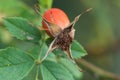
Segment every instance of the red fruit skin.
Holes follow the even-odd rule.
[[[64,14],[66,13],[61,10],[57,8],[52,8],[48,10],[44,13],[43,18],[44,18],[48,21],[57,25],[58,25],[58,28],[59,26],[62,30],[70,24],[70,22],[66,14]],[[53,37],[49,30],[46,29],[48,29],[48,25],[42,20],[42,26],[45,30],[48,35],[52,37]],[[53,25],[53,27],[54,27],[54,26]]]

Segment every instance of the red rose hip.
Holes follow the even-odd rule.
[[[50,26],[54,29],[53,30],[57,32],[58,27],[59,28],[62,29],[62,30],[70,24],[70,22],[66,14],[64,14],[66,13],[61,10],[57,8],[52,8],[48,10],[44,13],[43,18],[47,20],[49,22],[55,24],[55,26]],[[42,26],[45,30],[49,36],[54,37],[51,33],[49,27],[48,29],[49,25],[46,24],[45,21],[42,20]]]

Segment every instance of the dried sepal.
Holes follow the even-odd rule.
[[[74,33],[75,29],[73,27],[76,21],[76,18],[75,21],[71,22],[73,23],[71,24],[63,30],[61,31],[60,32],[55,38],[50,45],[48,49],[48,50],[45,55],[41,61],[41,62],[44,61],[44,60],[50,52],[57,48],[59,48],[64,51],[65,51],[65,52],[72,62],[74,62],[73,58],[72,57],[70,49],[70,45],[74,39],[74,35],[71,36],[71,33],[75,34]]]
[[[43,18],[44,23],[48,26],[48,29],[53,37],[56,37],[62,30],[59,26],[51,22],[50,22]]]
[[[47,57],[49,53],[53,51],[53,50],[57,48],[57,46],[52,47],[54,46],[53,45],[55,41],[57,38],[55,38],[51,43],[44,57],[42,58],[40,62],[43,62]]]

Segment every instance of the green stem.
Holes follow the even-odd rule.
[[[39,64],[37,67],[36,76],[35,80],[40,80],[38,79],[39,73]]]
[[[42,50],[44,46],[46,37],[44,36],[46,36],[45,33],[46,32],[41,31],[41,33],[42,37],[40,38],[42,38],[40,42],[39,41],[40,47],[40,51],[38,57],[37,64],[40,64],[41,60],[40,62],[41,58],[40,60],[41,56]]]

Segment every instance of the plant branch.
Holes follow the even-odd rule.
[[[42,36],[40,37],[42,38],[40,42],[40,51],[38,57],[37,64],[40,64],[41,62],[41,60],[40,60],[43,47],[45,43],[45,34],[42,30],[41,33]]]
[[[75,61],[80,64],[89,70],[103,77],[106,77],[111,78],[115,80],[120,80],[120,76],[112,73],[104,70],[98,67],[97,67],[94,65],[90,63],[83,59],[79,59]]]
[[[40,66],[38,64],[36,72],[36,76],[35,80],[40,80],[38,79],[39,73],[39,68]]]

